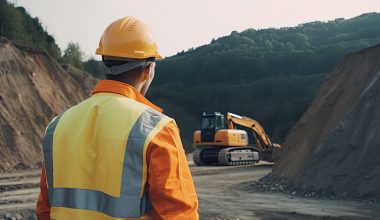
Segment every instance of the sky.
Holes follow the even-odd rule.
[[[18,6],[23,6],[34,17],[38,17],[44,27],[56,40],[61,50],[65,49],[70,41],[78,43],[88,58],[92,57],[99,59],[95,52],[102,34],[106,27],[115,20],[127,16],[133,16],[143,20],[150,26],[157,41],[160,53],[165,57],[173,55],[184,50],[210,43],[214,39],[228,35],[233,31],[242,31],[249,28],[258,29],[296,26],[300,24],[315,21],[328,21],[337,18],[351,18],[367,12],[380,12],[380,0],[153,0],[40,0],[7,0]]]

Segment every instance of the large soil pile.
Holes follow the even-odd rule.
[[[9,170],[15,168],[33,167],[38,166],[42,159],[41,148],[42,140],[45,128],[51,119],[56,115],[71,106],[79,102],[88,96],[90,84],[94,84],[95,80],[89,76],[83,76],[72,75],[76,71],[67,72],[45,52],[30,49],[15,45],[3,37],[0,41],[0,170]]]
[[[378,161],[380,153],[380,45],[347,56],[334,70],[327,78],[310,107],[297,124],[289,133],[283,145],[284,149],[280,159],[274,167],[273,176],[285,179],[297,189],[303,192],[312,192],[329,195],[335,195],[343,197],[371,197],[380,198],[380,165]]]

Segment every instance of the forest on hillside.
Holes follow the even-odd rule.
[[[259,30],[249,29],[240,33],[233,31],[230,35],[214,40],[209,44],[177,54],[162,61],[158,67],[158,71],[160,74],[159,83],[186,82],[186,86],[224,82],[238,82],[254,81],[269,77],[294,76],[310,75],[328,72],[344,54],[378,43],[380,38],[380,13],[368,13],[348,20],[342,19],[326,22],[313,22],[291,27],[276,29],[272,28]]]
[[[45,50],[55,59],[57,60],[61,58],[61,51],[55,41],[54,37],[48,33],[42,26],[38,18],[32,18],[28,13],[23,7],[14,7],[14,4],[9,3],[5,0],[0,0],[0,36],[6,37],[14,42],[28,47]]]
[[[15,5],[5,0],[0,0],[0,37],[5,37],[11,40],[12,42],[22,46],[44,51],[47,53],[58,62],[63,65],[69,64],[75,67],[84,70],[85,66],[91,71],[94,65],[98,69],[94,73],[102,71],[100,63],[93,60],[84,61],[84,54],[81,50],[79,45],[73,41],[68,44],[67,48],[63,52],[59,47],[55,41],[54,37],[42,26],[41,22],[37,17],[33,18],[23,7],[15,7]],[[95,77],[101,78],[103,74],[102,72],[100,75]]]
[[[176,118],[187,146],[191,146],[192,133],[199,124],[200,117],[203,112],[230,112],[255,118],[261,123],[275,142],[281,143],[289,130],[296,123],[312,101],[319,87],[328,73],[332,71],[335,65],[347,54],[380,43],[380,13],[367,13],[351,19],[337,19],[326,22],[312,22],[292,27],[276,29],[272,28],[259,30],[249,29],[239,33],[234,31],[228,36],[213,40],[210,44],[179,53],[158,63],[156,72],[156,78],[148,95],[153,100],[159,100],[158,104],[171,102],[184,112],[177,116],[176,108],[170,107],[168,114]],[[199,120],[195,124],[188,119]]]
[[[345,19],[339,18],[332,21],[324,22],[319,21],[302,24],[295,27],[260,29],[248,29],[242,32],[233,31],[230,35],[212,40],[209,44],[187,50],[157,62],[157,66],[155,79],[148,93],[148,98],[166,110],[166,114],[176,119],[183,138],[185,147],[188,151],[192,150],[191,145],[192,133],[199,127],[200,115],[204,112],[230,112],[251,117],[261,122],[273,141],[281,143],[289,130],[296,123],[312,101],[320,85],[327,75],[346,54],[380,43],[380,13],[367,13],[351,19]],[[44,50],[62,65],[71,65],[84,70],[98,78],[104,78],[104,70],[101,62],[93,59],[83,60],[83,54],[78,44],[71,42],[64,51],[58,47],[53,36],[48,33],[42,26],[38,18],[32,18],[24,8],[15,6],[5,0],[0,0],[0,34],[19,44]]]

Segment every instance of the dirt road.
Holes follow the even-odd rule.
[[[380,219],[380,205],[373,205],[360,202],[318,199],[307,198],[272,192],[256,192],[248,188],[248,185],[251,181],[256,180],[270,173],[272,167],[266,164],[237,167],[198,167],[191,164],[190,165],[200,202],[199,211],[201,219],[210,220],[297,220],[301,219],[314,220],[328,219],[331,220],[341,220],[345,219],[354,220]],[[25,217],[22,219],[34,219],[32,216],[35,203],[39,191],[38,187],[40,171],[27,171],[29,172],[6,174],[0,174],[0,219],[6,219],[4,215],[13,216],[20,214]]]
[[[256,192],[247,188],[251,181],[256,180],[271,172],[271,166],[267,165],[257,165],[241,167],[217,167],[213,168],[207,167],[196,167],[191,165],[194,181],[195,182],[200,203],[199,211],[201,219],[220,220],[230,219],[233,220],[293,220],[304,219],[317,220],[324,219],[337,220],[350,219],[355,220],[368,219],[380,219],[380,205],[373,205],[366,203],[350,201],[345,201],[325,199],[317,199],[293,196],[286,194],[270,192]]]

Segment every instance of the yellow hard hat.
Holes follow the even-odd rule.
[[[145,59],[153,57],[157,59],[162,59],[161,55],[158,52],[156,43],[148,26],[142,21],[133,17],[124,17],[112,23],[107,27],[102,36],[99,43],[99,47],[96,52],[96,54],[105,56],[118,57],[141,59]]]

